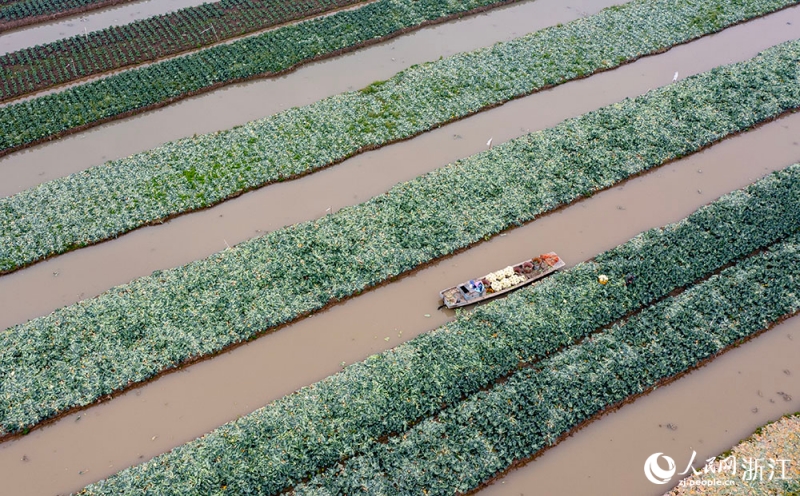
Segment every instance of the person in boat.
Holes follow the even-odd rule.
[[[485,288],[481,280],[475,281],[476,280],[471,280],[467,283],[467,287],[471,293],[478,293],[479,295],[483,295],[485,291]]]

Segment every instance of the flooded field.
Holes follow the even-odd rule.
[[[512,472],[478,493],[482,496],[553,494],[590,494],[600,496],[616,496],[622,493],[655,496],[661,495],[679,482],[678,474],[667,485],[657,486],[644,477],[644,461],[653,453],[662,452],[674,459],[678,473],[683,472],[691,459],[692,452],[696,451],[695,468],[700,468],[706,459],[716,456],[750,435],[757,427],[800,409],[800,369],[797,358],[800,353],[800,316],[795,316],[751,341],[717,358],[706,366],[596,421],[525,466]],[[787,402],[778,392],[790,394]]]
[[[193,135],[226,129],[294,107],[304,105],[346,91],[360,89],[377,80],[387,79],[406,67],[521,36],[527,33],[595,13],[622,0],[573,0],[566,2],[555,0],[537,0],[524,2],[453,22],[428,28],[340,57],[307,65],[292,73],[276,79],[257,80],[230,86],[150,112],[97,127],[90,130],[0,158],[0,196],[7,196],[46,181],[155,147],[166,142]],[[670,81],[671,73],[662,83]]]
[[[69,37],[103,29],[108,27],[126,24],[141,19],[177,10],[183,8],[202,4],[206,0],[145,0],[127,3],[95,11],[87,12],[48,23],[42,23],[10,31],[0,35],[0,54],[11,52],[27,47],[39,44],[43,44]]]
[[[571,266],[623,242],[643,230],[676,221],[723,194],[750,183],[772,170],[783,168],[800,155],[800,146],[791,144],[800,130],[800,115],[793,115],[613,188],[406,277],[212,359],[168,375],[99,406],[66,417],[23,438],[0,445],[0,476],[22,495],[72,490],[185,442],[288,393],[338,371],[342,362],[353,363],[433,328],[454,317],[452,312],[438,310],[437,290],[475,275],[493,270],[507,261],[517,261],[545,251],[557,251]]]
[[[0,494],[65,494],[171,449],[297,389],[337,372],[342,366],[394,346],[455,318],[453,311],[437,310],[439,289],[543,252],[556,250],[570,266],[617,245],[644,230],[678,220],[722,195],[800,160],[800,115],[792,114],[626,182],[390,283],[208,360],[167,375],[108,401],[65,417],[23,437],[0,444]],[[266,187],[202,212],[182,216],[159,226],[144,228],[102,244],[72,252],[0,278],[0,329],[34,318],[157,270],[182,265],[273,229],[318,217],[379,194],[396,184],[485,149],[489,137],[496,144],[671,82],[676,70],[681,79],[722,64],[745,59],[774,44],[797,37],[800,7],[794,7],[617,69],[515,101],[406,141],[355,157],[339,165],[297,180]],[[663,494],[669,487],[655,487],[644,478],[642,467],[646,456],[659,451],[672,456],[682,471],[693,449],[699,461],[726,450],[761,424],[800,408],[800,317],[794,317],[705,367],[593,423],[521,469],[510,473],[480,494],[629,494]],[[414,33],[352,54],[310,65],[284,77],[233,86],[0,159],[0,196],[6,196],[46,181],[185,136],[227,128],[385,78],[410,65],[486,45],[595,12],[620,0],[535,0]],[[21,45],[47,41],[47,28],[38,34],[31,28],[0,36],[0,51],[10,35],[28,36]],[[153,1],[127,5],[134,10],[156,9]],[[121,16],[119,7],[96,14]],[[786,401],[776,392],[787,391],[795,400]]]
[[[209,255],[264,232],[318,217],[347,205],[352,205],[384,192],[393,185],[483,150],[489,136],[497,143],[540,129],[552,126],[565,119],[646,91],[669,82],[673,67],[679,67],[687,76],[730,61],[746,59],[765,47],[793,36],[789,22],[800,21],[800,7],[760,21],[771,28],[770,35],[760,39],[749,23],[657,56],[643,59],[633,64],[524,98],[422,135],[414,139],[355,157],[341,164],[297,180],[266,187],[209,209],[177,218],[162,225],[140,229],[114,240],[66,254],[0,278],[0,301],[8,302],[8,310],[0,313],[0,327],[4,328],[88,297],[156,270],[178,266]],[[800,158],[790,145],[797,140],[787,138],[789,147],[772,146],[769,153],[784,154],[776,166],[781,167]],[[282,207],[289,203],[293,205],[290,210]]]
[[[513,38],[535,30],[596,12],[616,2],[611,0],[578,0],[564,4],[553,0],[537,0],[499,9],[455,22],[429,28],[341,57],[308,65],[282,78],[259,80],[230,86],[147,113],[105,125],[0,158],[0,196],[7,196],[52,179],[152,148],[179,138],[230,128],[292,107],[304,105],[341,92],[363,88],[374,81],[388,78],[405,67]],[[603,105],[669,83],[676,69],[682,78],[717,65],[750,58],[763,49],[796,36],[796,26],[800,24],[800,7],[794,7],[702,39],[687,46],[677,47],[655,58],[659,62],[651,62],[646,58],[635,63],[636,71],[626,67],[610,72],[626,71],[624,76],[598,88],[598,95],[586,95],[582,103]],[[573,113],[558,114],[564,105],[577,111],[580,103],[562,100],[536,109],[537,114],[545,111],[556,112],[550,120],[553,124]],[[520,132],[518,127],[496,125],[494,134],[506,133],[509,138]]]

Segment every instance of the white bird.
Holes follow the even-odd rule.
[[[679,75],[680,74],[676,71],[673,77],[673,80],[671,81],[676,82],[678,79]]]
[[[487,141],[486,146],[491,147],[492,141],[493,141],[493,137],[491,138]]]

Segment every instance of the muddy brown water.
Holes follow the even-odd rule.
[[[362,87],[375,80],[388,78],[402,67],[511,38],[559,22],[566,22],[580,15],[594,13],[611,2],[607,0],[579,0],[571,6],[547,6],[552,0],[537,0],[425,30],[339,58],[310,65],[280,79],[262,80],[231,86],[151,112],[109,124],[5,157],[0,159],[0,195],[7,196],[46,181],[99,164],[105,161],[130,155],[182,137],[229,128],[295,106],[307,104],[329,95]],[[797,7],[741,27],[742,35],[763,49],[769,46],[766,41],[783,41],[783,34],[797,25]],[[652,82],[656,86],[664,83],[665,77]],[[664,68],[670,79],[674,71]],[[735,35],[725,34],[726,39],[733,39]]]
[[[708,201],[800,159],[798,116],[791,116],[715,146],[702,153],[633,180],[419,272],[218,357],[164,377],[103,404],[73,415],[20,439],[0,444],[0,478],[4,494],[50,494],[70,491],[174,447],[281,396],[339,370],[341,361],[350,363],[409,339],[452,318],[452,313],[436,312],[438,289],[542,251],[556,250],[571,264],[623,242],[643,229],[678,220]],[[241,210],[219,211],[180,234],[161,237],[159,230],[193,218],[188,216],[151,230],[145,228],[122,239],[153,231],[146,242],[104,255],[95,252],[81,264],[58,267],[46,265],[94,249],[113,246],[116,241],[74,253],[0,279],[17,281],[2,288],[0,318],[20,322],[83,297],[150,271],[153,261],[161,267],[173,266],[223,248],[231,229],[245,239],[262,230],[320,215],[340,197],[330,196],[331,183],[345,186],[341,203],[355,203],[386,189],[390,185],[482,149],[489,135],[497,142],[522,134],[523,129],[544,127],[596,107],[668,82],[675,70],[685,73],[752,56],[761,40],[781,32],[778,23],[761,32],[713,41],[727,32],[617,70],[547,92],[547,99],[526,99],[371,154],[295,182],[264,189],[273,195],[289,185],[300,189],[283,193],[286,200],[302,197],[305,210],[281,216],[267,202],[246,204],[251,194],[220,206]],[[11,279],[46,266],[53,270],[41,272],[41,280]],[[408,167],[395,177],[392,170]],[[717,453],[734,442],[725,441]],[[682,428],[677,417],[669,421]],[[270,219],[258,216],[270,211]],[[310,181],[319,174],[322,182]],[[779,41],[764,41],[766,47]]]
[[[126,24],[141,19],[204,3],[207,0],[144,0],[110,7],[80,14],[51,22],[43,23],[6,32],[0,35],[0,55],[27,47],[45,43],[106,28],[112,26]]]
[[[370,3],[376,2],[379,0],[362,0],[360,3],[327,11],[324,13],[293,21],[287,22],[248,33],[224,39],[198,49],[191,49],[151,61],[124,67],[77,79],[49,88],[29,93],[22,96],[0,102],[0,108],[14,104],[35,99],[42,96],[58,93],[79,85],[109,77],[134,68],[141,68],[165,61],[199,52],[208,48],[221,45],[232,44],[244,38],[257,36],[266,32],[278,29],[287,25],[296,24],[307,20],[323,18],[343,11],[356,10]]]
[[[408,66],[475,49],[597,12],[623,0],[535,0],[497,9],[453,22],[431,27],[343,56],[307,65],[292,73],[276,79],[263,79],[229,86],[150,112],[97,127],[90,130],[0,158],[0,196],[7,196],[46,181],[115,159],[153,148],[166,142],[193,135],[227,129],[293,107],[305,105],[331,95],[364,87],[377,80],[387,79]]]
[[[442,166],[456,159],[481,151],[490,137],[497,143],[516,137],[528,131],[549,127],[565,119],[643,92],[650,88],[671,81],[675,68],[687,76],[730,61],[747,59],[763,48],[794,36],[787,19],[800,21],[800,7],[741,26],[615,70],[557,87],[449,125],[411,140],[358,156],[341,164],[294,181],[280,183],[252,192],[208,210],[176,218],[166,224],[138,230],[111,241],[66,254],[0,278],[0,329],[50,312],[59,307],[96,295],[109,288],[156,270],[177,266],[208,255],[264,232],[324,215],[328,209],[335,211],[346,205],[356,204],[385,191],[395,184]],[[752,25],[768,32],[761,35]],[[778,146],[774,153],[783,153]]]
[[[555,250],[571,265],[623,242],[643,230],[679,220],[706,203],[800,158],[800,147],[793,143],[800,129],[800,115],[793,115],[627,182],[420,271],[219,356],[168,375],[107,402],[67,416],[24,437],[0,444],[0,478],[9,494],[49,494],[72,491],[185,442],[288,393],[340,370],[342,362],[352,363],[425,332],[453,318],[452,312],[436,311],[438,289],[542,252]],[[685,424],[684,417],[659,417],[659,423]],[[756,355],[764,367],[775,362],[770,354]],[[731,394],[741,394],[740,401],[749,400],[751,392],[734,388]],[[713,432],[705,440],[711,447]]]
[[[661,452],[674,459],[677,473],[684,472],[695,452],[694,468],[701,468],[705,460],[720,454],[750,435],[757,427],[800,409],[800,316],[795,316],[753,340],[717,358],[704,367],[594,422],[528,464],[512,472],[478,493],[482,496],[514,496],[586,494],[616,496],[621,494],[660,495],[676,485],[682,476],[675,475],[667,485],[657,485],[650,482],[644,476],[644,461],[652,454]],[[788,401],[779,393],[787,393],[792,399]]]

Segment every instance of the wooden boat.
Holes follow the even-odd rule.
[[[445,306],[452,309],[469,305],[501,295],[532,283],[537,280],[541,279],[563,267],[565,263],[553,251],[488,274],[481,278],[471,280],[450,288],[441,291],[440,295]]]

